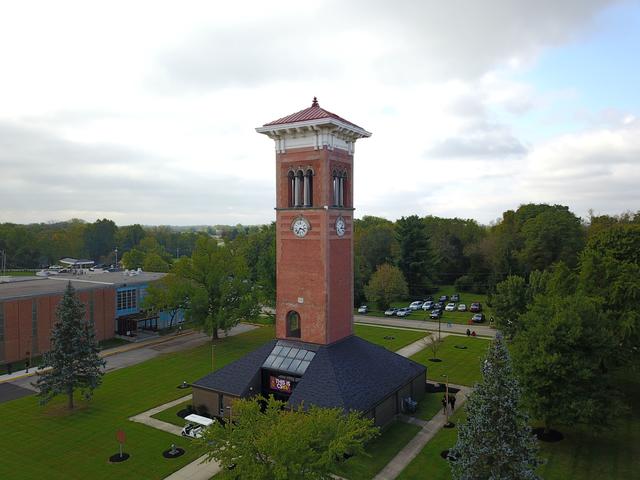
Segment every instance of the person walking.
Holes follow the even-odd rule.
[[[449,403],[451,407],[451,411],[453,414],[454,408],[455,410],[456,396],[454,395],[450,395],[449,398]]]
[[[467,329],[466,332],[467,337],[468,337],[472,334],[471,333],[470,329]]]
[[[446,396],[443,395],[441,402],[443,407],[443,414],[445,414],[446,416],[447,410],[447,400]]]

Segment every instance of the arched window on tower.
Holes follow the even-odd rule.
[[[286,336],[289,337],[300,338],[301,334],[300,315],[295,311],[288,311],[286,319]]]
[[[288,185],[288,206],[292,208],[295,204],[295,176],[293,172],[294,171],[289,171],[287,179]]]
[[[304,206],[309,207],[313,205],[313,170],[309,169],[305,172],[304,181]]]
[[[334,170],[332,173],[332,205],[335,206],[339,206],[339,179],[337,171]]]
[[[302,170],[298,170],[295,176],[294,200],[294,207],[301,207],[303,204],[303,182],[304,176]]]
[[[345,194],[346,172],[342,172],[339,179],[339,204],[340,208],[345,206],[344,200]]]

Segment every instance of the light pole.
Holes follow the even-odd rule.
[[[116,246],[115,251],[115,268],[117,271],[118,267],[118,250]]]

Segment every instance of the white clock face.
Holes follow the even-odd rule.
[[[341,237],[345,234],[346,230],[346,226],[345,221],[343,217],[338,217],[335,226],[337,235]]]
[[[310,226],[307,220],[303,218],[297,218],[292,225],[293,233],[297,236],[301,238],[305,236],[309,232]]]

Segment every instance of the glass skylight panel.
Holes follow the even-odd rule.
[[[315,352],[309,351],[307,351],[305,358],[306,361],[310,361],[314,358],[315,354]]]
[[[273,355],[278,355],[280,351],[281,351],[283,347],[281,346],[276,346],[271,353]]]
[[[263,367],[270,367],[273,363],[274,361],[277,357],[273,354],[271,354],[266,360],[263,365]]]
[[[278,356],[286,357],[289,352],[290,352],[291,348],[289,347],[283,347],[283,348],[278,354]]]
[[[310,362],[305,360],[306,361],[301,361],[300,365],[299,366],[296,371],[296,373],[303,374],[309,366]]]
[[[279,368],[282,370],[283,370],[287,371],[293,360],[292,358],[285,358]]]
[[[272,368],[277,369],[282,363],[284,359],[283,357],[277,357],[275,361],[274,362],[273,361]]]
[[[296,354],[298,353],[300,349],[294,348],[292,348],[288,354],[286,356],[290,358],[295,358]]]
[[[301,362],[301,360],[297,359],[294,359],[289,367],[289,371],[295,373]]]
[[[307,352],[306,350],[299,349],[296,355],[296,359],[298,359],[302,360],[305,356]]]

